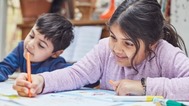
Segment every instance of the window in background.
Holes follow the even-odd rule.
[[[20,14],[20,9],[19,0],[7,0],[7,20],[6,35],[6,45],[5,47],[6,51],[5,49],[6,53],[5,52],[6,56],[8,54],[13,50],[20,40],[21,32],[17,29],[16,25],[22,21],[21,12]]]
[[[0,52],[1,50],[0,56],[0,60],[2,60],[5,55],[5,47],[4,49],[5,44],[5,40],[6,38],[5,34],[6,32],[5,31],[6,27],[5,29],[6,25],[6,12],[7,14],[6,9],[7,6],[6,3],[8,1],[4,0],[0,0],[0,15],[1,13],[0,18]]]

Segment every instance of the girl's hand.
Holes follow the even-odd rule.
[[[141,86],[141,81],[132,80],[124,79],[125,80],[113,81],[112,81],[111,85],[112,85],[114,90],[115,90],[117,94],[121,96],[130,95],[143,95],[144,91],[142,84]]]
[[[33,97],[42,92],[44,85],[44,80],[42,76],[38,75],[34,75],[30,76],[32,77],[32,82],[31,84],[28,80],[27,82],[27,74],[25,73],[21,73],[16,79],[16,80],[13,86],[13,89],[17,91],[18,95],[27,97],[28,95],[29,97],[28,93],[30,89],[31,95]]]

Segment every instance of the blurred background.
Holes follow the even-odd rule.
[[[13,50],[13,48],[17,45],[19,41],[24,39],[27,34],[32,27],[39,15],[43,13],[53,12],[57,12],[68,18],[76,26],[82,26],[89,25],[93,26],[97,25],[99,26],[103,26],[103,30],[102,33],[101,38],[108,37],[108,32],[105,24],[112,14],[116,8],[123,0],[0,0],[0,52],[0,61]],[[161,5],[163,14],[167,21],[168,21],[176,27],[177,31],[183,38],[186,44],[189,53],[189,29],[188,31],[189,25],[189,0],[157,0]]]

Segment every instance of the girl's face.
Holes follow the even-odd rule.
[[[119,26],[117,25],[112,25],[110,28],[110,32],[109,45],[115,56],[118,64],[121,66],[131,67],[131,60],[134,55],[134,54],[136,50],[136,48],[134,44],[131,39],[130,39],[128,35],[124,35],[124,33],[122,33]],[[144,42],[142,40],[138,39],[139,41],[140,47],[138,52],[134,59],[134,61],[133,61],[135,65],[141,63],[145,58],[146,57],[145,48]]]
[[[32,62],[41,62],[47,59],[53,55],[53,53],[52,53],[54,48],[52,43],[51,41],[44,38],[44,35],[41,34],[37,31],[35,26],[34,26],[26,37],[24,41],[24,51],[23,55],[26,59],[26,52],[29,52],[30,54],[31,63]]]

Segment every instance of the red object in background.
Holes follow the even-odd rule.
[[[23,23],[32,23],[36,21],[39,15],[43,14],[44,13],[48,13],[49,10],[51,5],[51,2],[50,2],[46,0],[20,0],[20,5],[21,11],[23,18]]]
[[[100,15],[100,19],[109,19],[112,15],[114,12],[116,8],[115,4],[115,0],[110,0],[110,4],[108,10],[107,10],[103,13]]]

